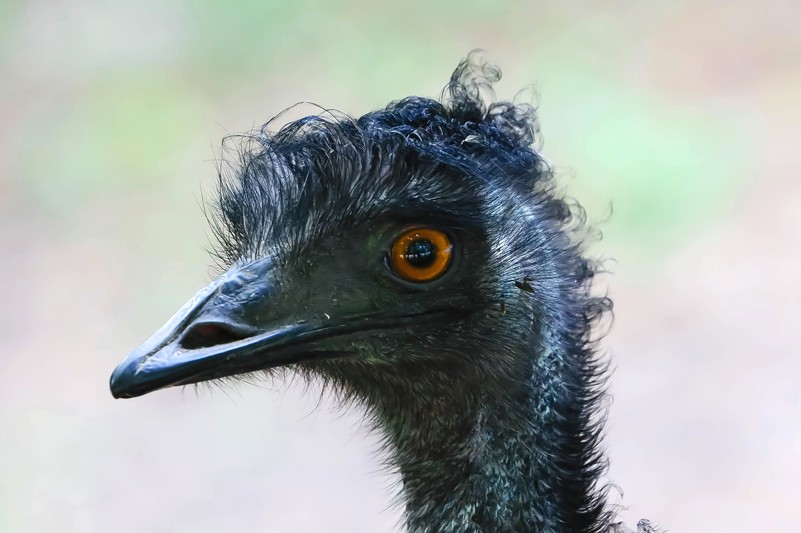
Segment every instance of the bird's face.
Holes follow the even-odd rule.
[[[437,371],[447,378],[463,372],[480,376],[482,367],[498,366],[498,361],[480,361],[484,343],[490,348],[506,312],[504,290],[513,284],[498,258],[487,227],[485,192],[448,169],[404,163],[370,172],[363,163],[359,175],[321,176],[322,168],[299,167],[287,157],[277,171],[275,160],[223,191],[220,206],[228,228],[229,261],[225,272],[191,299],[163,327],[137,349],[115,370],[110,383],[115,397],[133,397],[169,386],[189,384],[288,365],[343,380],[391,382],[394,376],[426,382]],[[518,338],[506,340],[511,349],[519,339],[519,331]],[[339,161],[333,166],[352,168]]]

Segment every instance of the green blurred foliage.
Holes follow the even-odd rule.
[[[56,42],[75,37],[57,59],[86,69],[81,77],[64,79],[45,100],[29,105],[9,143],[11,179],[31,205],[53,215],[64,216],[90,203],[132,188],[164,188],[172,183],[197,194],[198,176],[175,175],[183,169],[175,162],[200,144],[216,146],[218,139],[208,136],[217,118],[242,111],[236,94],[247,100],[260,87],[276,107],[254,106],[248,127],[257,126],[293,100],[313,100],[357,115],[412,93],[436,97],[457,62],[474,46],[490,46],[488,57],[499,62],[511,79],[499,86],[499,97],[511,98],[523,85],[533,83],[540,92],[545,154],[562,173],[576,175],[568,190],[589,208],[591,221],[604,219],[613,205],[615,209],[605,233],[635,247],[660,248],[728,208],[754,165],[742,119],[725,107],[703,108],[703,103],[638,82],[619,79],[619,64],[625,63],[627,46],[637,38],[636,12],[627,19],[613,10],[594,7],[586,17],[574,4],[537,8],[514,2],[504,4],[512,9],[502,15],[498,3],[486,1],[429,3],[418,0],[376,7],[372,2],[295,2],[249,0],[233,3],[220,0],[171,4],[148,3],[150,28],[94,31],[94,25],[137,18],[143,8],[117,1],[97,8],[100,14],[55,12]],[[5,8],[3,20],[8,27],[23,22],[30,11]],[[516,52],[510,62],[491,54],[493,43]],[[24,23],[12,38],[34,47],[36,35],[25,35]],[[599,43],[623,54],[616,59],[595,51]],[[115,61],[114,48],[126,51],[126,46],[140,54]],[[161,47],[147,53],[148,38]],[[236,125],[223,123],[223,132]]]
[[[554,108],[546,106],[542,110],[546,140],[559,138],[559,158],[554,161],[557,167],[573,167],[578,173],[576,194],[590,211],[599,216],[608,211],[614,232],[622,232],[626,239],[658,248],[683,235],[731,207],[736,195],[753,169],[753,154],[746,150],[749,132],[736,117],[714,108],[708,109],[645,91],[621,90],[621,86],[599,76],[570,78],[568,89],[546,97]],[[563,111],[558,117],[548,110],[553,108]]]
[[[101,80],[88,92],[66,106],[49,109],[31,119],[20,133],[22,141],[18,147],[18,175],[25,177],[25,186],[43,207],[52,211],[73,210],[83,202],[99,194],[107,194],[120,187],[149,185],[165,175],[171,158],[179,154],[203,117],[203,110],[187,88],[169,84],[146,73],[111,76]],[[43,143],[35,141],[42,132],[47,132]]]

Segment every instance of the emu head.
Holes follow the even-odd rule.
[[[284,367],[319,378],[369,405],[401,405],[470,404],[497,396],[512,397],[523,387],[543,387],[542,395],[566,395],[579,389],[581,374],[592,371],[584,355],[590,321],[605,305],[588,294],[593,268],[581,255],[572,231],[581,224],[567,202],[555,193],[551,168],[532,147],[537,129],[532,107],[507,103],[484,104],[482,96],[501,75],[496,68],[466,60],[454,72],[442,102],[413,96],[357,119],[335,116],[307,116],[277,131],[249,136],[238,171],[222,176],[211,219],[220,243],[217,253],[226,271],[189,301],[161,330],[138,348],[113,373],[110,387],[115,397],[134,397],[157,389]]]

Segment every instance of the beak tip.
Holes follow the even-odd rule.
[[[116,367],[110,377],[109,386],[111,394],[115,399],[132,398],[141,394],[137,394],[136,390],[139,380],[137,379],[136,364],[130,364],[128,360]]]
[[[124,398],[128,397],[126,394],[125,387],[121,378],[120,367],[117,367],[112,374],[110,378],[109,385],[110,391],[112,396],[116,399]]]

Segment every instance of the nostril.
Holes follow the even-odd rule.
[[[183,336],[179,343],[182,348],[187,349],[196,349],[209,347],[228,343],[243,339],[249,336],[237,331],[224,324],[214,323],[200,323],[192,326]]]

